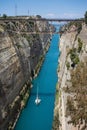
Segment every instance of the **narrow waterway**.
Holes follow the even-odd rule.
[[[58,48],[59,36],[58,34],[54,34],[52,38],[51,44],[48,53],[46,55],[44,62],[42,66],[39,74],[38,77],[33,80],[33,87],[31,93],[31,95],[28,102],[26,107],[25,108],[22,112],[15,128],[15,130],[51,130],[52,128],[53,116],[54,104],[55,100],[55,96],[56,84],[58,79],[57,74],[58,60],[59,52]],[[39,96],[41,100],[41,103],[37,106],[35,103],[35,99],[36,97],[37,85],[39,89]]]

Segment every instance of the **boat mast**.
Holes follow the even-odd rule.
[[[38,98],[38,85],[37,87],[37,100]]]

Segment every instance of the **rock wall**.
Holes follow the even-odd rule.
[[[65,92],[64,89],[65,88],[66,88],[72,85],[71,80],[71,74],[70,72],[74,69],[76,68],[77,64],[75,65],[74,66],[70,58],[70,50],[72,50],[74,48],[78,50],[78,44],[79,40],[77,39],[81,39],[82,43],[83,43],[81,52],[77,52],[78,58],[79,58],[79,62],[84,61],[82,62],[86,62],[87,60],[87,47],[86,49],[87,43],[87,27],[83,22],[82,27],[82,29],[80,33],[78,35],[77,29],[73,30],[73,26],[71,26],[70,30],[67,31],[63,33],[60,39],[60,47],[59,45],[60,51],[59,65],[58,72],[58,81],[57,90],[59,91],[58,94],[59,95],[57,100],[57,104],[56,102],[55,107],[54,113],[56,118],[55,121],[57,121],[57,124],[55,123],[57,127],[54,127],[55,130],[78,130],[78,126],[74,127],[72,124],[68,124],[68,122],[70,119],[70,117],[66,117],[66,109],[67,97],[71,95],[70,94]],[[57,116],[56,117],[57,113],[57,111],[59,115]],[[68,63],[70,64],[67,64]]]
[[[34,22],[26,21],[28,20],[22,21],[6,21],[5,23],[4,19],[1,23],[0,21],[0,130],[7,130],[8,126],[10,130],[10,127],[16,118],[17,114],[21,108],[21,100],[23,100],[23,97],[30,88],[31,83],[31,79],[33,78],[35,74],[35,70],[38,63],[42,55],[43,58],[45,53],[44,53],[46,48],[50,41],[51,35],[49,34],[38,34],[37,31],[39,31],[41,28],[41,31],[45,30],[46,31],[52,31],[50,25],[46,22],[41,22],[37,23],[33,21]],[[28,34],[28,32],[32,31],[33,29],[35,32],[35,34]],[[34,27],[36,27],[35,30],[34,29]]]
[[[74,46],[74,42],[77,32],[74,32],[68,33],[67,32],[61,36],[60,43],[60,51],[61,53],[59,61],[59,71],[58,76],[59,80],[58,84],[59,82],[59,87],[58,85],[59,89],[60,96],[59,99],[59,109],[58,107],[59,111],[59,119],[61,126],[60,124],[59,130],[71,130],[71,127],[68,125],[67,127],[67,120],[69,120],[65,117],[66,111],[66,106],[67,94],[64,93],[63,88],[64,87],[66,86],[66,81],[69,80],[70,76],[70,74],[68,70],[67,69],[66,64],[67,60],[67,56],[69,49],[70,49]]]

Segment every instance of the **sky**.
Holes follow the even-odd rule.
[[[87,10],[87,0],[0,0],[0,15],[2,16],[3,14],[7,14],[8,16],[23,15],[41,15],[42,17],[49,18],[80,18],[84,17],[84,15]]]

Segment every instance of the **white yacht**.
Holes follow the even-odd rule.
[[[37,105],[41,102],[41,100],[38,96],[38,86],[37,88],[37,92],[35,102],[36,106]]]

